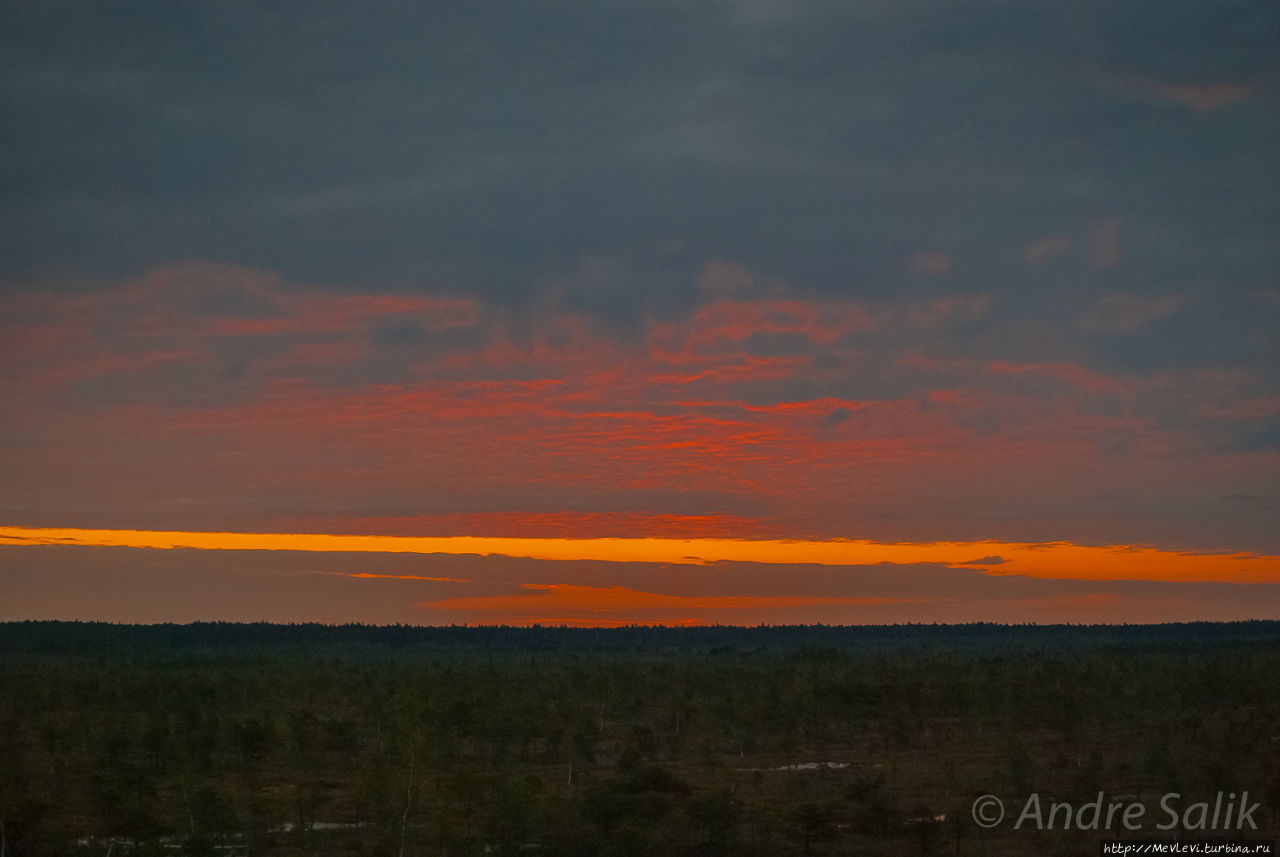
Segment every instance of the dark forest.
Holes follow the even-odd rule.
[[[213,623],[141,626],[88,623],[0,623],[0,819],[4,856],[72,854],[401,855],[967,855],[1095,853],[1103,839],[1274,838],[1280,812],[1280,622],[1138,626],[958,625],[626,628],[340,626]],[[1028,796],[1078,807],[1100,795],[1149,807],[1143,829],[1011,829]],[[1194,813],[1159,831],[1161,796],[1178,793],[1181,807],[1247,791],[1257,829],[1199,829]],[[992,830],[975,823],[970,806],[985,793],[1002,798],[1010,816]]]

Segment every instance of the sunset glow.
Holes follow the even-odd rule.
[[[163,532],[0,527],[0,545],[65,545],[167,549],[238,550],[489,555],[559,561],[595,561],[689,565],[730,562],[837,565],[914,564],[923,563],[980,570],[988,574],[1088,580],[1145,580],[1179,582],[1280,583],[1280,557],[1241,553],[1187,553],[1137,546],[1084,546],[1065,543],[1018,544],[989,541],[917,544],[843,540],[821,541],[718,539],[598,538],[402,537],[304,534]],[[450,578],[420,577],[411,579],[446,580]]]

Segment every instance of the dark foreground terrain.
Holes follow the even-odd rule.
[[[0,623],[0,855],[79,854],[584,855],[1093,855],[1109,839],[1275,839],[1280,808],[1280,623],[1102,627],[960,626],[562,629],[240,625],[134,626],[70,623]],[[988,793],[1002,799],[1006,817],[990,830],[974,822],[972,802]],[[997,818],[989,798],[980,819]]]

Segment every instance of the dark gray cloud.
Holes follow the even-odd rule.
[[[650,290],[684,294],[698,265],[710,258],[731,258],[806,290],[871,294],[1000,290],[1039,306],[1066,290],[1186,291],[1213,282],[1256,285],[1275,269],[1280,208],[1275,195],[1280,11],[1267,2],[1004,2],[991,4],[758,2],[496,4],[471,0],[430,4],[12,2],[0,14],[4,166],[0,175],[4,280],[95,280],[191,257],[253,265],[299,279],[371,286],[456,285],[501,298],[518,299],[597,256],[652,275]],[[1028,272],[1023,248],[1057,234],[1087,232],[1106,217],[1123,224],[1122,235],[1073,241],[1072,249]],[[603,277],[570,297],[605,314],[640,300]],[[956,262],[940,277],[912,273],[910,261],[920,251],[943,251]]]

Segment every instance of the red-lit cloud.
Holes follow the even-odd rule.
[[[622,338],[567,310],[522,321],[473,299],[387,294],[354,295],[301,287],[241,269],[195,266],[160,271],[106,294],[14,298],[1,322],[8,435],[23,453],[9,456],[0,496],[8,524],[192,532],[277,532],[422,537],[733,540],[963,545],[944,557],[896,552],[831,559],[831,563],[917,562],[1061,579],[1270,581],[1248,563],[1280,551],[1261,524],[1274,500],[1274,452],[1225,449],[1217,434],[1274,420],[1278,404],[1246,369],[1119,373],[1072,353],[1006,353],[988,343],[959,343],[958,332],[994,322],[991,295],[870,301],[788,296],[751,300],[732,284],[742,271],[712,270],[717,299],[679,318],[648,321]],[[1072,316],[1089,335],[1130,336],[1180,311],[1184,301],[1116,294]],[[679,562],[679,557],[577,555],[619,561]],[[798,609],[754,601],[751,615]],[[1047,566],[1026,545],[1054,543]]]
[[[1212,112],[1245,102],[1254,96],[1258,88],[1255,82],[1248,80],[1171,80],[1136,74],[1108,71],[1095,73],[1094,79],[1117,94],[1180,105],[1202,113]]]

